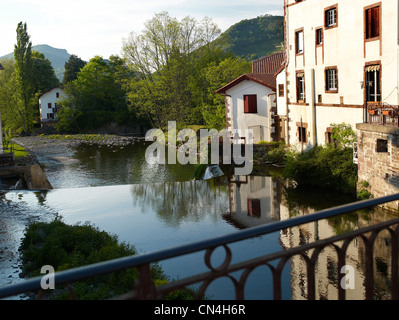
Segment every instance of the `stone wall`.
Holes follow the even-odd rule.
[[[357,124],[358,134],[358,177],[359,175],[358,189],[367,188],[375,198],[389,195],[399,193],[399,128],[390,126],[386,126],[366,124]],[[383,206],[388,209],[398,211],[399,209],[399,200]]]

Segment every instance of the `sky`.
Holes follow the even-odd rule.
[[[2,0],[0,7],[0,56],[12,53],[16,42],[16,29],[19,22],[26,23],[31,40],[33,45],[46,44],[59,49],[66,49],[70,54],[74,54],[87,61],[97,55],[107,58],[112,55],[121,55],[123,40],[128,38],[131,32],[141,34],[146,22],[162,11],[167,11],[171,17],[179,19],[189,16],[200,20],[205,17],[211,18],[223,32],[236,23],[244,19],[250,19],[266,14],[283,15],[283,0],[162,0],[59,0]]]

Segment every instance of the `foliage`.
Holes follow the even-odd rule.
[[[42,266],[47,265],[53,266],[56,271],[60,271],[127,256],[135,255],[136,251],[134,247],[125,243],[118,243],[118,238],[88,224],[71,226],[64,223],[58,218],[50,223],[33,223],[29,225],[22,240],[21,249],[23,256],[23,271],[29,277],[38,276]],[[133,288],[136,272],[134,268],[90,279],[73,284],[77,300],[96,299],[104,299],[125,293]],[[168,280],[158,265],[154,265],[151,269],[153,279]],[[68,299],[69,291],[57,288],[51,299]]]
[[[119,77],[123,62],[120,58],[112,56],[109,64],[101,57],[98,56],[91,59],[81,70],[74,81],[68,83],[65,88],[66,97],[58,102],[62,107],[58,114],[58,129],[64,131],[79,132],[97,129],[112,122],[119,123],[121,119],[130,121],[134,117],[129,113],[125,97],[126,93],[123,89]]]
[[[215,41],[217,46],[232,53],[237,56],[251,60],[263,57],[283,50],[282,44],[284,43],[284,17],[280,16],[263,15],[253,19],[245,19],[230,27],[227,31],[222,34],[220,38]]]
[[[357,138],[356,134],[352,128],[350,124],[342,123],[338,124],[331,124],[332,128],[333,128],[332,133],[332,138],[334,142],[334,147],[339,148],[351,148],[353,147],[353,143],[356,142]]]
[[[179,20],[169,16],[168,12],[161,12],[145,24],[145,29],[141,35],[132,33],[123,46],[124,56],[130,69],[136,76],[125,84],[130,108],[141,117],[147,117],[154,127],[163,128],[167,126],[168,121],[176,121],[179,129],[191,124],[205,124],[210,128],[220,129],[225,127],[225,117],[224,98],[214,93],[217,89],[229,82],[243,73],[250,71],[250,63],[241,59],[236,58],[213,45],[212,41],[220,34],[219,28],[208,18],[198,21],[190,17]]]
[[[41,53],[32,50],[32,47],[28,33],[26,24],[19,23],[17,30],[17,41],[14,52],[14,60],[10,59],[1,61],[5,69],[0,74],[0,107],[2,124],[5,131],[11,130],[13,134],[17,133],[30,134],[36,120],[39,116],[38,95],[58,85],[59,81],[49,60]]]
[[[17,82],[15,74],[14,61],[10,59],[1,61],[3,66],[4,66],[4,70],[0,72],[0,108],[2,124],[3,128],[7,133],[10,128],[14,132],[22,132],[23,126],[22,119],[19,112],[21,105],[18,91],[17,86]]]
[[[17,114],[20,118],[23,132],[28,133],[30,132],[33,126],[35,100],[34,81],[34,73],[32,53],[32,44],[30,40],[30,37],[27,31],[27,25],[20,22],[17,28],[17,43],[14,50],[15,68],[15,77],[17,86],[18,102],[15,106],[9,106],[16,108]]]
[[[15,158],[21,158],[27,156],[29,154],[27,150],[22,146],[17,144],[14,144],[13,146],[13,150]]]
[[[313,186],[329,188],[346,193],[356,193],[357,173],[357,167],[353,162],[353,150],[350,148],[342,148],[336,149],[328,147],[316,147],[302,153],[292,154],[288,156],[286,166],[284,170],[284,176],[289,179],[295,180],[300,185],[309,186]]]
[[[33,71],[34,75],[33,79],[34,93],[43,93],[51,89],[60,85],[59,80],[56,76],[53,68],[50,61],[45,57],[43,53],[40,53],[36,51],[32,51],[32,55]]]
[[[217,89],[218,89],[245,73],[251,72],[251,63],[241,58],[235,57],[227,57],[220,61],[212,61],[209,65],[204,68],[205,81],[207,89],[207,94],[204,99],[204,104],[202,112],[207,128],[221,130],[226,127],[225,112],[225,100],[223,96],[216,94]]]
[[[86,62],[82,60],[82,59],[75,55],[71,55],[69,59],[65,64],[64,71],[63,85],[65,85],[70,82],[74,81],[77,77],[78,74],[81,70],[86,64]]]

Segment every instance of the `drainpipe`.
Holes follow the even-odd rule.
[[[313,147],[317,147],[317,133],[316,114],[316,106],[315,87],[315,70],[311,69],[311,109],[312,129],[312,141]]]
[[[284,3],[284,11],[285,41],[285,89],[286,111],[285,127],[286,141],[286,145],[290,147],[290,142],[289,121],[289,107],[288,86],[288,75],[287,77],[288,72],[288,68],[290,60],[289,56],[290,54],[289,46],[288,17],[287,1],[285,0]]]

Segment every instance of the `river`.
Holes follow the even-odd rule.
[[[238,231],[242,229],[289,218],[296,215],[308,214],[314,211],[353,201],[353,198],[323,190],[312,190],[288,192],[281,181],[268,173],[255,173],[238,181],[227,175],[208,181],[194,181],[195,165],[157,165],[146,163],[144,155],[147,145],[141,141],[133,145],[120,147],[89,145],[57,149],[45,148],[38,149],[37,155],[54,190],[43,192],[12,190],[5,191],[0,206],[0,287],[20,281],[20,265],[18,248],[26,226],[33,221],[51,221],[58,215],[68,224],[89,222],[101,229],[118,236],[119,240],[133,244],[140,253],[156,251],[192,242]],[[258,255],[283,250],[300,243],[331,236],[344,229],[351,230],[375,220],[391,219],[391,214],[383,212],[371,216],[359,213],[340,220],[320,221],[316,229],[313,225],[267,235],[232,245],[234,262],[252,258]],[[161,262],[161,266],[171,279],[183,278],[206,270],[203,254],[192,254],[186,257]],[[283,274],[283,299],[301,299],[303,284],[301,280],[303,265],[299,260],[286,265]],[[253,273],[246,283],[246,299],[272,299],[272,280],[268,272],[260,269]],[[233,285],[227,280],[218,280],[207,290],[207,296],[212,299],[234,299]],[[319,297],[335,298],[328,292],[331,285],[329,280],[336,261],[326,251],[325,264],[326,274]],[[354,262],[362,256],[360,250],[353,248]],[[361,297],[364,292],[360,289],[353,293],[353,298]],[[381,255],[381,264],[389,257]],[[381,272],[382,282],[388,274]]]

